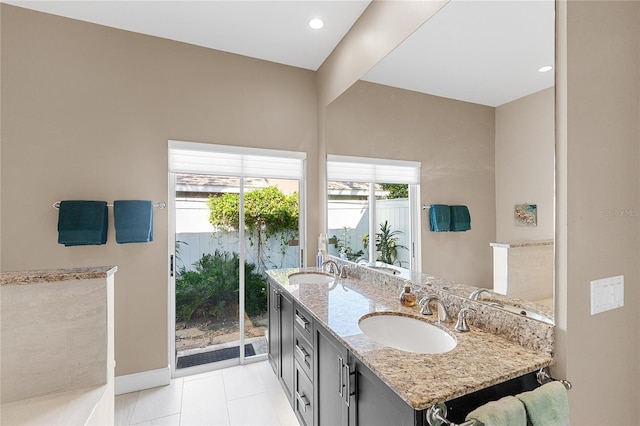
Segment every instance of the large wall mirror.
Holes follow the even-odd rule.
[[[474,287],[500,290],[511,298],[527,300],[540,312],[552,317],[553,307],[554,170],[555,121],[554,73],[555,5],[553,1],[515,1],[451,0],[427,22],[326,108],[326,150],[327,154],[421,162],[419,204],[466,205],[471,215],[471,230],[464,232],[430,232],[428,210],[420,211],[420,272]],[[346,232],[357,226],[357,215],[350,215],[347,224],[333,223],[328,211],[330,237],[335,235],[349,251],[359,252],[361,235]],[[354,187],[329,188],[328,198],[331,203],[332,192],[367,190]]]

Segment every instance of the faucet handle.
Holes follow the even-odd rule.
[[[343,263],[338,269],[338,274],[339,278],[346,278],[348,277],[347,272],[348,274],[349,266],[345,263]]]
[[[466,313],[472,311],[472,312],[476,312],[476,310],[471,308],[462,308],[459,312],[457,321],[455,325],[454,330],[460,332],[466,332],[470,331],[470,329],[467,323],[466,318]]]
[[[430,306],[430,303],[433,298],[434,297],[423,297],[418,303],[421,307],[420,314],[425,315],[433,315],[433,313]]]

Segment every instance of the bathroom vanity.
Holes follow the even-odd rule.
[[[419,297],[437,294],[453,318],[463,306],[475,309],[470,319],[471,331],[463,333],[454,332],[454,322],[437,323],[437,317],[429,318],[419,313],[420,306],[406,307],[399,304],[398,295],[405,281],[388,275],[381,275],[373,279],[351,269],[349,278],[332,278],[311,269],[306,270],[308,279],[300,278],[300,269],[268,270],[269,290],[269,359],[302,425],[425,425],[425,411],[437,403],[447,402],[452,411],[463,417],[465,410],[477,401],[496,399],[503,395],[529,390],[536,384],[530,373],[552,364],[553,326],[496,309],[489,305],[457,296],[454,292],[443,292],[441,287],[423,282],[411,282]],[[447,352],[431,354],[407,352],[377,343],[360,331],[359,322],[364,315],[392,314],[429,322],[455,338],[455,347]],[[504,323],[502,327],[492,322],[496,319]]]

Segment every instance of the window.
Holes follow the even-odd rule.
[[[413,271],[420,271],[420,252],[418,235],[420,218],[418,205],[420,162],[328,155],[327,160],[327,218],[328,252],[333,255],[343,257],[355,262],[373,265],[378,262]]]

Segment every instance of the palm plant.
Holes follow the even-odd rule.
[[[398,230],[392,231],[388,221],[386,221],[380,225],[380,232],[376,233],[376,249],[380,254],[378,258],[379,261],[392,265],[397,262],[401,267],[401,263],[398,259],[398,252],[401,248],[406,250],[408,248],[398,243],[399,239],[397,236],[403,232]],[[368,246],[368,235],[363,236],[363,242],[365,246],[365,250]]]

